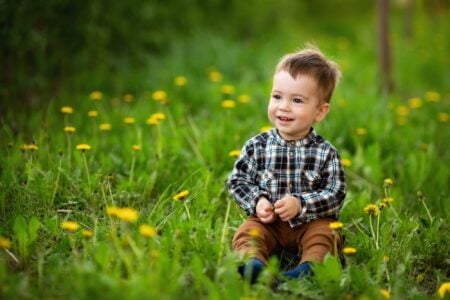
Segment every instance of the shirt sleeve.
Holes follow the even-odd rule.
[[[244,146],[238,159],[235,163],[233,170],[228,179],[227,184],[228,189],[231,195],[239,206],[250,215],[256,215],[256,203],[261,196],[266,196],[269,200],[269,193],[261,188],[258,183],[257,165],[255,157],[255,147],[253,143],[247,142]]]
[[[337,219],[341,210],[346,193],[346,185],[344,172],[339,155],[336,151],[329,152],[329,155],[321,172],[321,183],[318,189],[316,190],[304,192],[302,194],[297,196],[300,200],[302,208],[299,216],[296,218],[303,223],[311,221],[318,218],[327,217],[331,217]]]

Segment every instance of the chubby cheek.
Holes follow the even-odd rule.
[[[273,124],[275,116],[275,115],[274,111],[273,106],[269,104],[267,112],[268,118]]]

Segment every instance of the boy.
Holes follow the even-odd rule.
[[[268,110],[268,118],[275,127],[252,138],[246,142],[228,180],[227,185],[230,193],[237,203],[249,216],[236,232],[233,239],[233,250],[250,256],[250,261],[239,269],[244,277],[251,276],[251,282],[255,282],[258,275],[268,261],[270,255],[284,249],[294,250],[301,254],[300,264],[295,268],[282,274],[289,278],[298,278],[312,273],[311,262],[322,262],[326,254],[334,250],[334,238],[329,223],[337,220],[346,192],[345,176],[338,152],[330,143],[316,133],[312,124],[322,121],[330,110],[329,102],[340,75],[337,65],[328,59],[317,49],[310,47],[295,53],[284,56],[277,65],[273,78],[273,85]]]

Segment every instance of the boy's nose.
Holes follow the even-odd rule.
[[[282,101],[279,106],[279,109],[282,110],[286,111],[290,110],[290,106],[289,101],[285,100],[286,101]]]

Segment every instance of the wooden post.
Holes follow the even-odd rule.
[[[394,86],[391,75],[391,58],[389,38],[389,0],[378,0],[378,23],[379,31],[378,35],[379,41],[378,40],[379,48],[379,59],[381,82],[381,87],[383,94],[387,94],[391,92]]]

